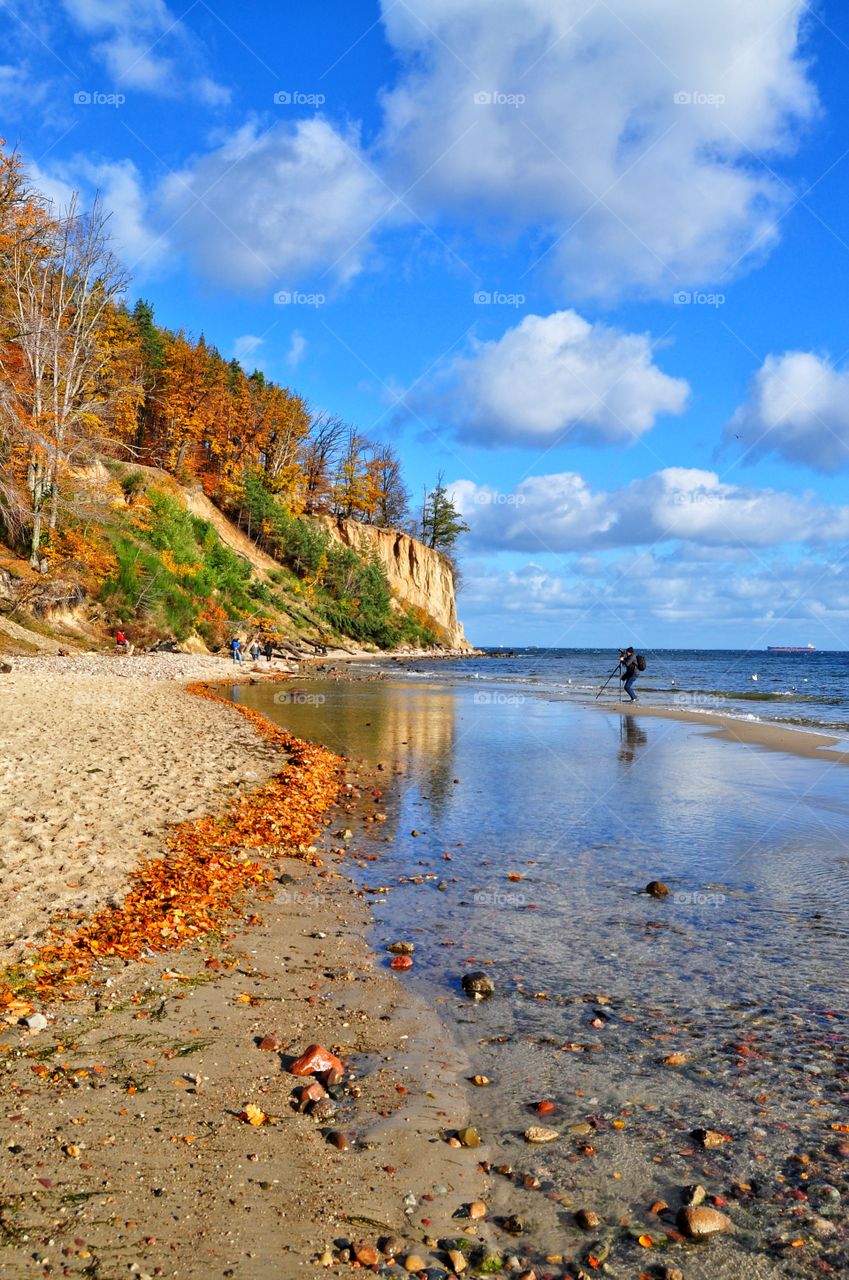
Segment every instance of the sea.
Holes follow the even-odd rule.
[[[494,1168],[491,1215],[519,1215],[523,1235],[502,1237],[503,1257],[525,1257],[543,1275],[659,1276],[673,1264],[690,1280],[849,1275],[849,1049],[849,766],[832,758],[770,749],[718,733],[717,714],[772,721],[849,738],[848,654],[649,651],[636,707],[619,706],[616,651],[528,649],[460,659],[357,663],[358,680],[338,679],[329,662],[321,678],[234,687],[232,695],[303,737],[322,742],[348,759],[351,779],[381,823],[345,817],[353,832],[343,866],[372,904],[374,951],[388,964],[387,944],[400,939],[415,943],[414,967],[398,979],[442,1012],[447,1038],[491,1084],[470,1090],[471,1113]],[[697,1186],[734,1223],[734,1231],[693,1246],[676,1238],[676,1213]],[[461,977],[472,970],[491,976],[495,994],[477,1004],[462,994]],[[529,1146],[523,1132],[541,1122],[559,1134],[548,1146]],[[698,721],[640,713],[647,706],[695,710]],[[583,1232],[573,1217],[583,1207],[599,1214],[600,1227]],[[655,879],[669,888],[661,899],[645,892]],[[533,1107],[544,1099],[555,1107],[542,1121]]]

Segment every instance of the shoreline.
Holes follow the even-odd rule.
[[[327,1248],[342,1262],[339,1239],[373,1248],[381,1236],[396,1235],[431,1265],[447,1265],[436,1239],[460,1235],[468,1224],[451,1220],[457,1208],[485,1194],[478,1160],[486,1153],[449,1147],[442,1134],[468,1123],[468,1066],[437,1014],[369,951],[364,935],[371,913],[344,865],[354,850],[335,846],[331,832],[345,812],[336,811],[320,844],[323,868],[284,856],[277,861],[275,879],[257,888],[251,920],[226,927],[232,941],[216,934],[178,951],[96,963],[90,978],[68,1003],[31,1006],[47,1020],[31,1029],[11,1021],[0,1031],[0,1089],[4,1102],[3,1135],[11,1155],[0,1177],[5,1276],[32,1275],[34,1256],[70,1276],[89,1274],[94,1263],[109,1275],[132,1265],[141,1275],[198,1278],[219,1275],[241,1278],[326,1274]],[[94,682],[70,673],[44,681],[20,673],[0,686],[24,712],[40,698],[47,720],[60,718],[61,684],[76,733],[96,725],[104,708],[134,708],[153,700],[143,730],[158,767],[172,780],[164,753],[170,738],[177,758],[193,734],[205,747],[216,732],[231,765],[258,778],[273,777],[275,760],[238,708],[147,679]],[[300,1083],[285,1067],[311,1043],[325,1043],[348,1063],[344,1093],[323,1120],[291,1109]],[[74,759],[74,732],[44,742],[38,766],[60,786]],[[82,789],[99,793],[100,811],[108,816],[109,792],[93,742]],[[192,800],[212,814],[227,797],[217,778]],[[119,897],[127,880],[113,875],[108,893],[101,875],[91,900]],[[247,1105],[258,1105],[269,1119],[258,1128],[239,1120]],[[170,826],[158,815],[150,820],[152,836],[162,842]],[[192,1217],[193,1257],[184,1257],[185,1218]],[[486,1244],[489,1227],[477,1221],[466,1238]],[[280,1037],[279,1050],[262,1052],[257,1041],[272,1033]],[[163,708],[181,708],[179,732],[169,725]],[[347,1150],[328,1144],[329,1131],[344,1131]],[[356,791],[374,782],[349,771],[349,784]]]

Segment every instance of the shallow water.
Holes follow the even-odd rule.
[[[670,1222],[647,1212],[657,1198],[678,1209],[681,1186],[699,1182],[727,1203],[738,1234],[697,1246],[670,1245],[670,1257],[691,1280],[823,1274],[820,1262],[849,1275],[844,1209],[835,1238],[820,1239],[811,1232],[812,1188],[831,1183],[849,1199],[849,1159],[836,1149],[849,1135],[832,1127],[849,1121],[845,1036],[849,989],[849,773],[846,766],[724,742],[698,726],[510,692],[450,678],[240,687],[233,695],[303,735],[374,768],[387,821],[357,828],[353,847],[380,860],[349,864],[360,884],[373,892],[376,945],[406,937],[417,944],[410,981],[441,1003],[447,1021],[493,1084],[472,1094],[474,1114],[494,1159],[538,1174],[543,1188],[523,1191],[509,1178],[497,1179],[497,1207],[526,1216],[530,1235],[507,1246],[513,1251],[555,1253],[591,1268],[607,1247],[613,1275],[653,1274]],[[554,1100],[558,1143],[529,1148],[520,1135],[535,1120],[528,1105],[542,1097]],[[496,984],[496,997],[477,1006],[458,994],[461,973],[484,966]],[[583,1205],[602,1213],[604,1228],[587,1236],[574,1228],[572,1212]],[[716,1150],[703,1150],[688,1135],[696,1128],[721,1130],[732,1138]],[[670,886],[669,897],[659,902],[640,891],[655,877]],[[673,1051],[687,1054],[683,1067],[660,1065]],[[642,1248],[635,1238],[648,1231],[653,1247]]]

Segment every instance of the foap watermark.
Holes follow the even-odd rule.
[[[120,93],[106,93],[99,91],[79,91],[74,93],[73,100],[74,105],[85,106],[107,106],[118,108],[126,104],[126,96]]]
[[[473,900],[476,904],[501,908],[519,908],[525,906],[527,900],[523,894],[504,890],[480,890],[475,892]]]
[[[316,308],[323,306],[326,302],[326,296],[321,293],[307,293],[285,290],[281,290],[274,293],[274,305],[310,306]]]
[[[696,292],[684,290],[674,292],[673,303],[677,306],[706,306],[716,308],[723,306],[726,302],[726,295],[719,293]]]
[[[495,692],[482,692],[476,692],[473,696],[473,703],[476,705],[490,705],[494,706],[517,705],[524,703],[526,699],[525,696],[517,693]]]
[[[307,93],[297,90],[290,91],[282,90],[274,93],[273,98],[274,105],[320,107],[326,104],[326,95],[319,93]]]
[[[687,891],[681,890],[674,893],[673,900],[676,904],[704,908],[715,908],[723,906],[726,901],[725,895],[720,892],[696,891]]]
[[[303,907],[309,909],[314,909],[320,907],[324,901],[319,894],[295,890],[285,890],[277,895],[279,902]]]
[[[721,708],[725,705],[722,698],[717,695],[708,693],[682,693],[675,694],[674,703],[678,707],[694,710],[716,710]]]
[[[293,690],[277,691],[273,696],[273,702],[277,705],[296,705],[319,706],[324,705],[327,699],[324,694]]]
[[[679,91],[674,94],[673,101],[676,106],[703,106],[717,108],[725,104],[727,100],[725,94],[709,93],[697,91]]]
[[[527,497],[521,493],[502,493],[497,491],[479,490],[474,495],[474,503],[479,506],[520,506],[524,504]]]
[[[474,94],[474,103],[478,106],[504,106],[516,109],[524,105],[527,101],[526,95],[519,93],[506,93],[499,91],[479,91]]]
[[[510,306],[517,308],[524,306],[527,297],[521,293],[509,293],[497,291],[479,290],[474,293],[473,300],[475,305]]]

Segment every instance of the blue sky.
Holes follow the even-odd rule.
[[[161,0],[31,0],[0,4],[0,134],[21,148],[39,185],[57,200],[103,191],[119,250],[134,274],[133,293],[153,300],[160,322],[196,333],[400,450],[414,495],[443,471],[472,529],[462,547],[461,615],[477,643],[736,647],[807,642],[846,649],[849,617],[849,205],[848,12],[824,0],[713,0],[709,7],[654,0],[328,0],[320,6]]]

